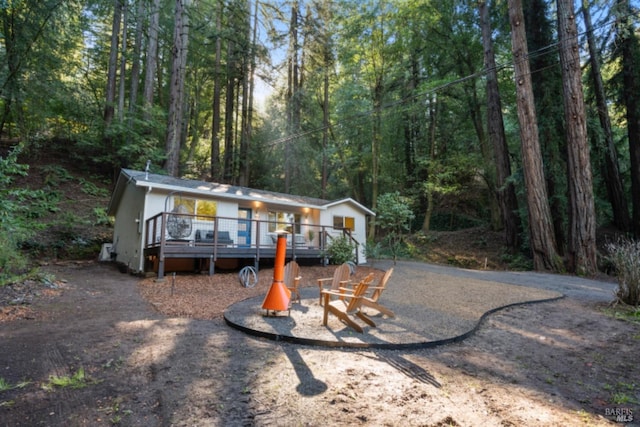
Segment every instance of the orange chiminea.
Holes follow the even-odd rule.
[[[284,268],[286,252],[286,243],[287,245],[286,233],[279,233],[277,239],[276,254],[274,268],[274,276],[272,284],[263,302],[262,307],[263,309],[267,310],[267,315],[269,315],[269,311],[284,311],[290,309],[291,292],[286,286],[284,282]]]

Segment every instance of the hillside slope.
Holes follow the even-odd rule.
[[[32,238],[23,244],[23,248],[34,258],[90,259],[98,256],[102,242],[110,242],[112,233],[110,221],[106,214],[111,191],[111,184],[109,179],[96,173],[89,165],[76,161],[73,155],[65,150],[30,149],[20,155],[19,162],[29,166],[28,176],[14,178],[13,186],[44,191],[44,196],[39,206],[46,214],[33,218],[35,232]]]

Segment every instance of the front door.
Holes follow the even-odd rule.
[[[251,244],[251,223],[252,213],[251,209],[245,208],[238,208],[238,247],[249,247]]]

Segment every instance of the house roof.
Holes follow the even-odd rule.
[[[113,216],[127,184],[132,183],[136,186],[151,189],[160,189],[170,192],[187,192],[191,194],[226,199],[257,201],[266,203],[302,207],[312,207],[318,209],[324,209],[344,203],[350,204],[368,215],[375,215],[375,213],[351,198],[347,198],[330,201],[318,198],[308,197],[255,189],[245,187],[172,177],[170,176],[126,169],[122,169],[109,204],[108,213]]]

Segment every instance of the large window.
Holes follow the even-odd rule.
[[[351,231],[355,231],[355,220],[353,217],[335,216],[333,218],[333,227],[336,229],[347,229]]]
[[[300,229],[301,215],[287,212],[271,212],[271,210],[268,214],[268,232],[275,232],[279,230],[283,230],[287,231],[291,233],[300,233]],[[292,223],[294,228],[293,230],[291,229]]]
[[[186,198],[179,196],[173,196],[173,203],[174,209],[180,205],[184,206],[189,213],[198,215],[197,219],[204,220],[211,220],[211,216],[216,216],[217,212],[217,202],[209,200]]]

